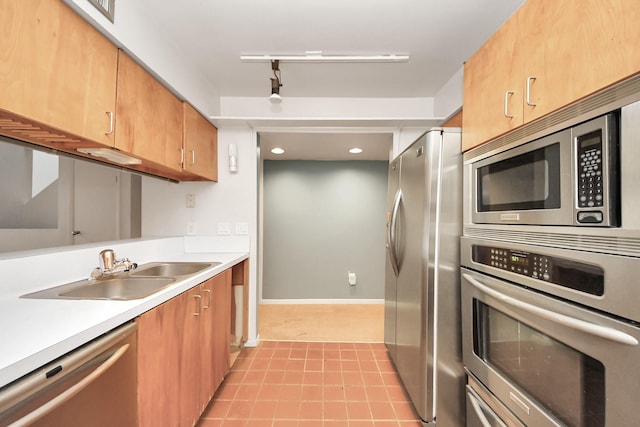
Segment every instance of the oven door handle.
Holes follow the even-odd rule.
[[[551,311],[513,298],[495,290],[483,284],[467,273],[463,273],[463,277],[471,284],[479,290],[509,305],[567,327],[587,333],[619,343],[629,345],[638,345],[637,339],[625,333],[612,328],[602,326]]]
[[[467,390],[467,396],[476,415],[478,420],[482,425],[482,427],[493,427],[489,421],[485,415],[483,410],[480,405],[477,398],[471,393]],[[500,426],[505,426],[502,422]]]

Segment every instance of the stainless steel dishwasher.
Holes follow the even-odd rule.
[[[137,422],[137,393],[136,386],[137,354],[136,323],[129,323],[108,333],[0,389],[0,426],[63,426],[67,427],[80,426],[120,426],[135,426]]]

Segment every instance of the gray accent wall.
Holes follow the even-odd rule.
[[[264,160],[263,253],[262,299],[384,299],[385,237],[385,222],[388,161],[332,161]],[[348,282],[348,271],[356,273],[357,285],[351,286]]]

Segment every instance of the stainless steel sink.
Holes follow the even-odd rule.
[[[145,264],[130,272],[129,277],[172,277],[189,275],[194,274],[207,268],[221,264],[220,262],[209,263],[195,262],[161,262],[157,263],[151,263]]]
[[[207,268],[221,264],[220,262],[207,263],[201,262],[155,262],[142,265],[134,271],[118,273],[93,280],[83,280],[66,284],[21,296],[21,298],[44,299],[87,299],[110,300],[129,300],[147,297],[169,286],[178,279],[182,280]]]
[[[85,285],[81,285],[65,292],[60,292],[58,295],[63,298],[86,299],[129,300],[143,298],[163,289],[175,281],[175,278],[163,277],[156,278],[150,277],[142,277],[138,278],[126,277],[119,277],[103,280],[99,280]]]
[[[128,300],[144,298],[157,292],[172,284],[177,279],[170,277],[132,277],[126,275],[122,276],[116,276],[92,280],[82,280],[24,295],[20,298],[45,299],[87,299],[110,300]]]

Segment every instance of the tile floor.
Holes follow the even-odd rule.
[[[311,342],[262,341],[257,348],[246,348],[241,351],[230,372],[201,418],[198,427],[395,427],[421,427],[420,422],[400,383],[394,368],[388,358],[384,344]]]

